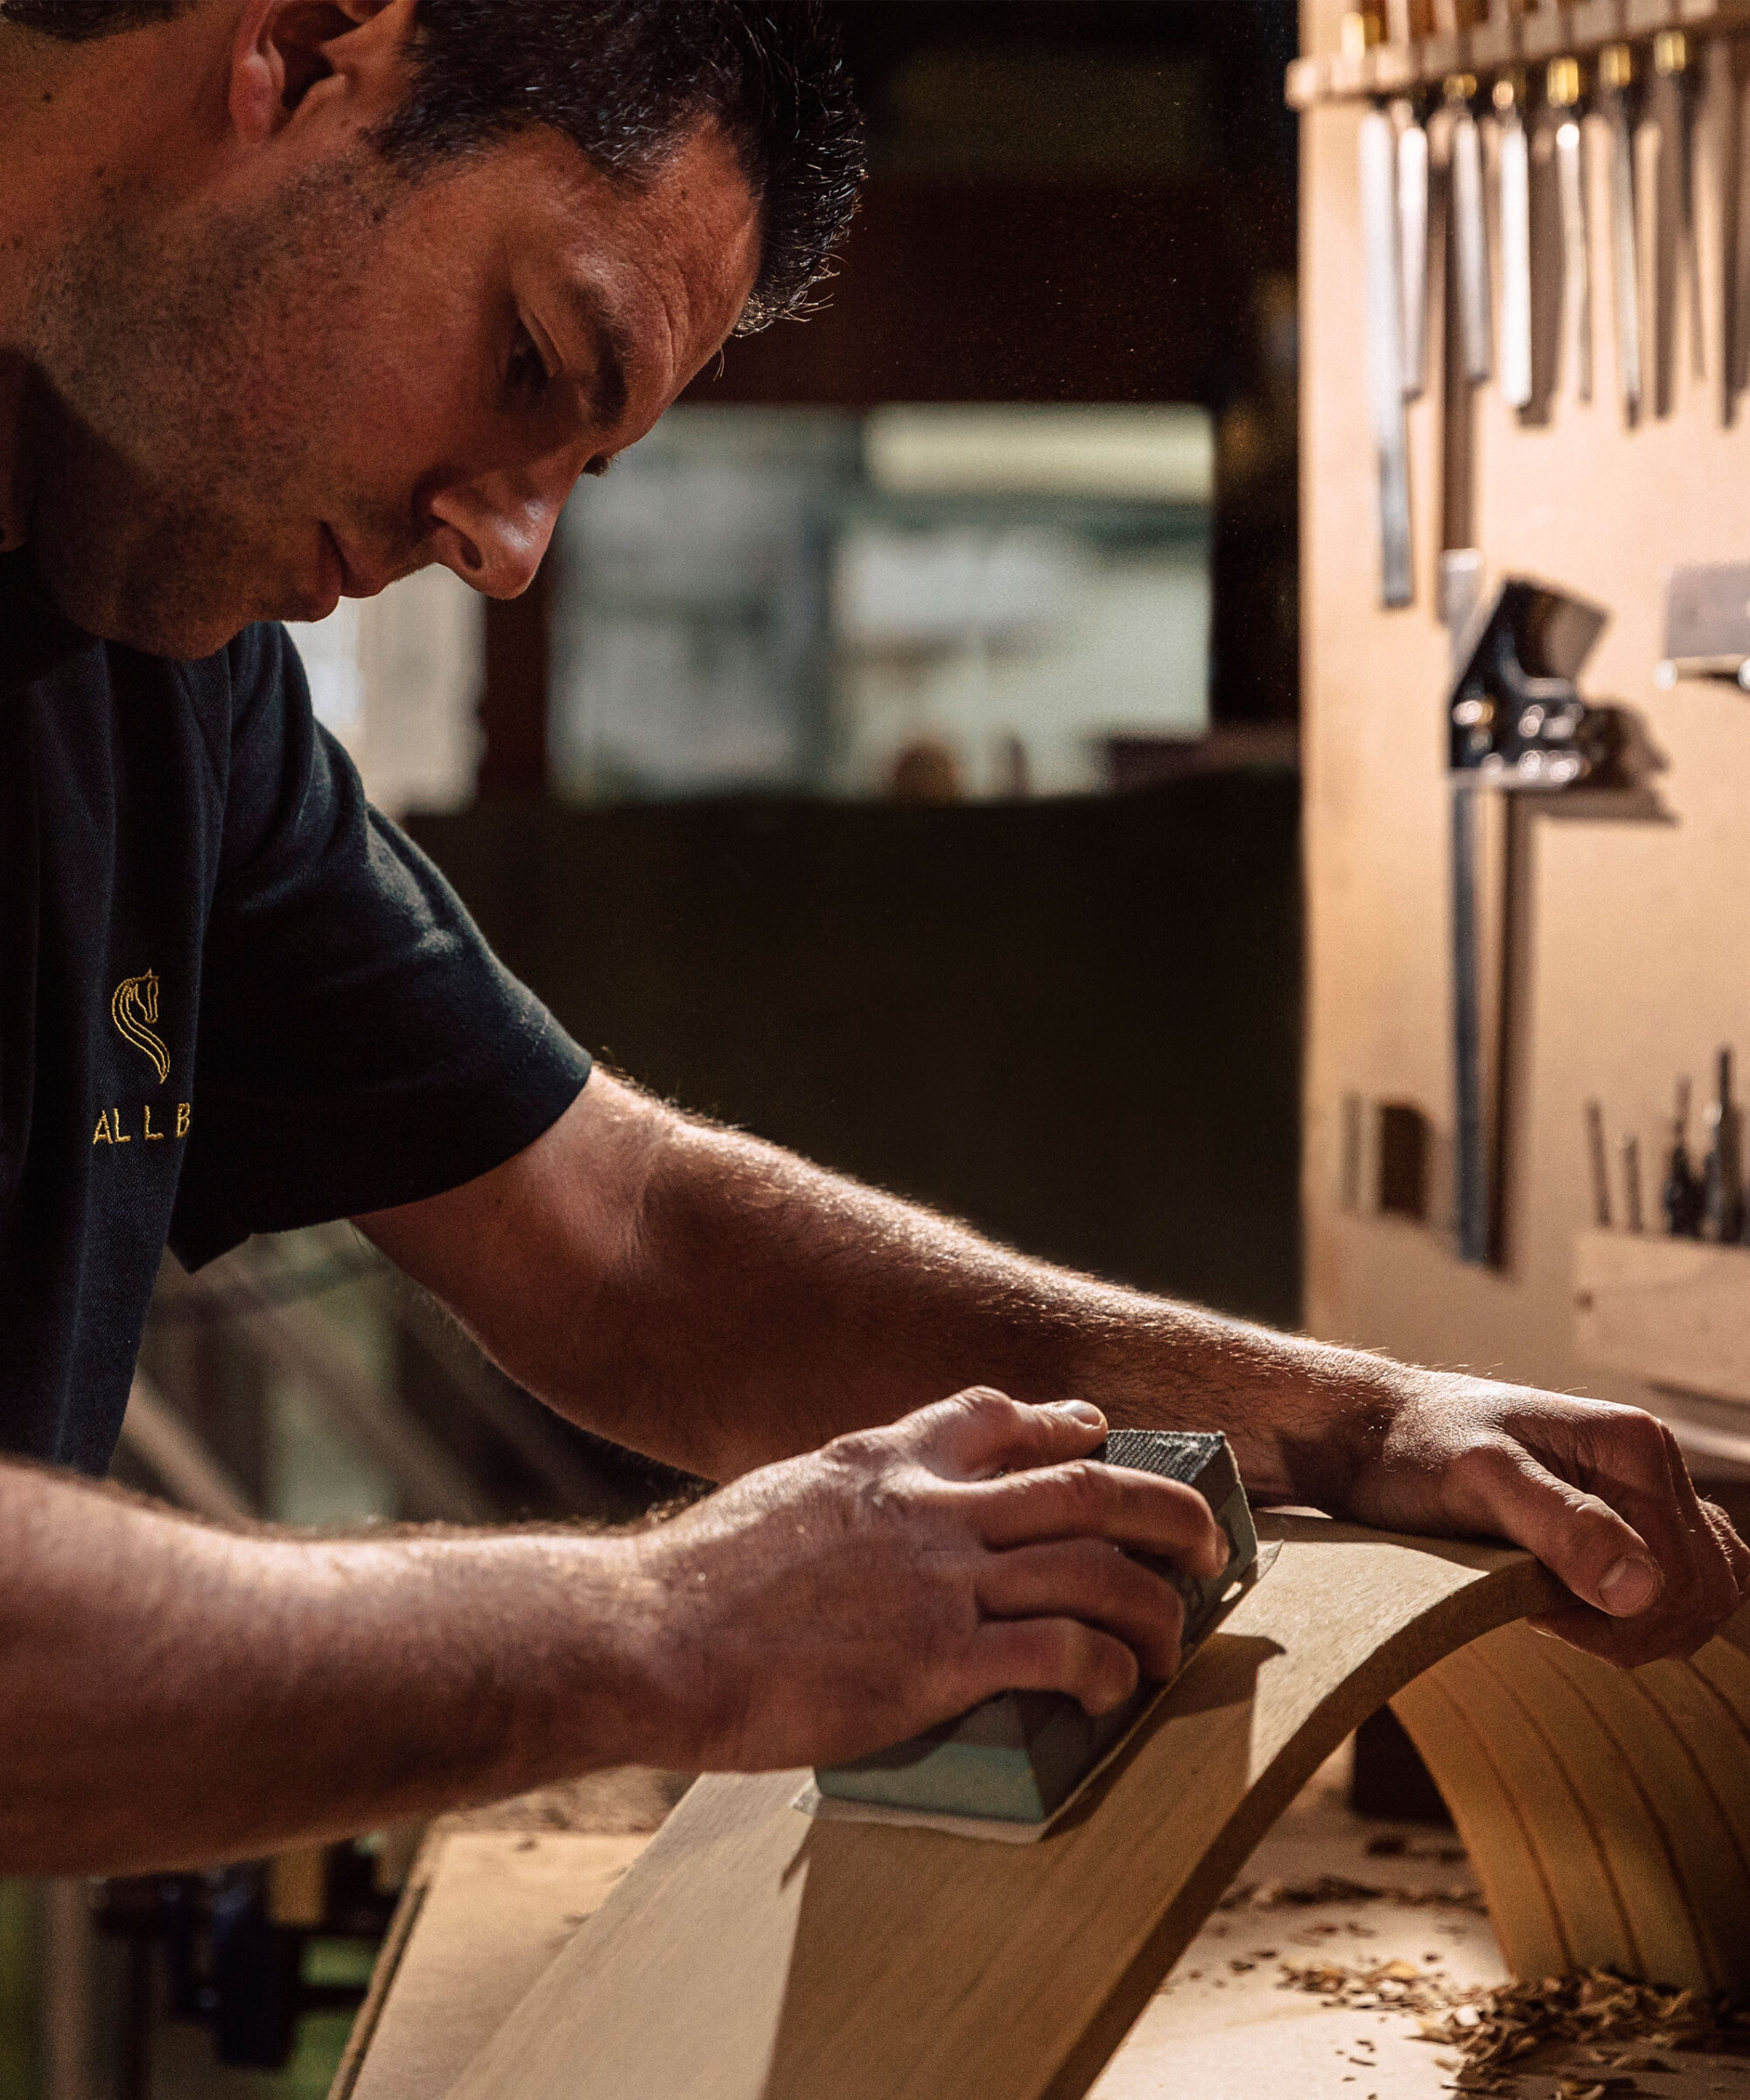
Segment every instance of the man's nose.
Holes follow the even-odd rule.
[[[530,584],[545,554],[572,482],[549,467],[516,472],[494,472],[457,481],[433,494],[428,501],[438,558],[478,592],[500,599],[516,597]]]

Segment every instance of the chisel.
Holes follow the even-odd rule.
[[[1722,419],[1728,424],[1733,420],[1740,398],[1750,384],[1750,72],[1739,78],[1731,42],[1720,38],[1711,44],[1715,61],[1725,73],[1729,114],[1724,126],[1722,186],[1729,200],[1729,276],[1726,297],[1726,337],[1721,400]]]
[[[1732,45],[1727,38],[1715,38],[1704,44],[1699,63],[1698,124],[1696,172],[1698,217],[1703,182],[1714,221],[1718,312],[1711,333],[1714,406],[1722,428],[1732,425],[1739,387],[1743,284],[1741,249],[1746,230],[1740,222],[1740,89]]]
[[[1495,82],[1493,97],[1499,122],[1498,161],[1502,287],[1500,328],[1501,394],[1508,407],[1524,410],[1533,399],[1533,354],[1530,144],[1522,115],[1523,81],[1511,73]]]
[[[1629,1134],[1621,1142],[1621,1156],[1626,1202],[1626,1221],[1628,1232],[1639,1235],[1644,1230],[1639,1145],[1637,1135]]]
[[[1613,1224],[1606,1142],[1601,1104],[1595,1099],[1586,1102],[1585,1112],[1595,1226],[1600,1229],[1610,1229]]]
[[[1704,1200],[1704,1187],[1689,1158],[1686,1138],[1690,1103],[1690,1082],[1685,1077],[1677,1082],[1671,1145],[1665,1180],[1662,1191],[1662,1207],[1668,1233],[1672,1236],[1699,1237]]]
[[[1412,598],[1409,493],[1396,193],[1396,142],[1391,118],[1384,109],[1374,107],[1362,115],[1359,136],[1360,190],[1366,264],[1369,410],[1378,469],[1381,554],[1381,602],[1387,609],[1408,606]]]
[[[1598,101],[1610,138],[1610,239],[1619,386],[1625,419],[1631,426],[1638,420],[1643,397],[1634,164],[1634,122],[1631,103],[1634,79],[1633,52],[1626,44],[1606,46],[1599,61]]]
[[[1483,384],[1492,374],[1489,282],[1480,136],[1471,105],[1477,88],[1474,75],[1461,74],[1448,78],[1444,91],[1451,119],[1452,236],[1454,242],[1462,371],[1470,384]]]
[[[1694,76],[1686,35],[1680,30],[1666,30],[1655,38],[1654,57],[1657,120],[1661,130],[1658,292],[1662,337],[1658,393],[1661,414],[1670,414],[1675,393],[1675,326],[1679,304],[1690,340],[1690,367],[1695,378],[1704,377],[1704,319],[1694,201]]]
[[[1408,97],[1393,102],[1390,113],[1396,136],[1397,224],[1399,248],[1399,287],[1402,310],[1401,340],[1404,399],[1419,399],[1426,386],[1429,224],[1429,144],[1421,105]]]
[[[1590,403],[1593,393],[1592,273],[1579,65],[1572,57],[1551,60],[1546,74],[1546,99],[1558,115],[1556,142],[1563,256],[1562,361],[1578,402]]]
[[[1718,1059],[1718,1097],[1706,1112],[1710,1142],[1703,1174],[1702,1237],[1724,1244],[1736,1244],[1741,1237],[1743,1221],[1742,1113],[1732,1096],[1732,1052],[1722,1047]]]

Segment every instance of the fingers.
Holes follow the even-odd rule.
[[[1531,1446],[1547,1465],[1615,1508],[1644,1539],[1662,1579],[1658,1593],[1639,1612],[1623,1609],[1621,1598],[1601,1600],[1614,1618],[1645,1621],[1634,1640],[1599,1635],[1607,1651],[1646,1660],[1652,1654],[1689,1653],[1736,1608],[1744,1593],[1744,1550],[1723,1512],[1712,1511],[1700,1502],[1675,1436],[1667,1425],[1636,1409],[1590,1406],[1542,1423]]]
[[[1077,1699],[1090,1715],[1110,1712],[1131,1695],[1140,1680],[1138,1661],[1130,1648],[1111,1635],[1069,1618],[1035,1618],[1015,1621],[992,1620],[980,1630],[976,1648],[977,1698],[1009,1690],[1063,1692]]]
[[[1460,1461],[1474,1476],[1473,1486],[1481,1493],[1488,1528],[1527,1548],[1556,1573],[1578,1597],[1611,1617],[1634,1617],[1652,1607],[1662,1592],[1667,1578],[1639,1531],[1600,1496],[1558,1477],[1522,1446],[1503,1441],[1478,1444]]]
[[[1750,1577],[1750,1557],[1723,1513],[1701,1502],[1670,1428],[1640,1410],[1569,1401],[1514,1424],[1522,1440],[1495,1440],[1472,1449],[1461,1461],[1483,1485],[1492,1528],[1529,1547],[1565,1582],[1581,1603],[1533,1621],[1540,1629],[1623,1667],[1695,1651],[1739,1606]]]
[[[1144,1678],[1165,1683],[1179,1668],[1184,1615],[1182,1601],[1171,1584],[1109,1544],[1084,1539],[1018,1548],[992,1555],[982,1567],[976,1586],[978,1605],[990,1618],[1002,1620],[1064,1617],[1114,1634],[1135,1655]]]
[[[976,1528],[988,1545],[1002,1548],[1074,1538],[1095,1539],[1162,1557],[1192,1574],[1213,1577],[1227,1564],[1228,1546],[1202,1496],[1188,1486],[1126,1468],[1082,1460],[956,1490],[975,1510]]]
[[[1017,1402],[991,1388],[971,1388],[940,1403],[918,1410],[897,1425],[897,1433],[915,1460],[944,1477],[963,1480],[988,1479],[1010,1471],[1054,1464],[1082,1456],[1096,1448],[1106,1432],[1105,1417],[1088,1403],[1072,1399],[1040,1407]]]

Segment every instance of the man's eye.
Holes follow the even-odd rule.
[[[508,367],[508,380],[513,390],[535,396],[544,389],[550,377],[540,350],[525,326],[519,322],[514,332]]]

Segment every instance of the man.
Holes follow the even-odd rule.
[[[278,617],[312,618],[432,560],[500,596],[529,582],[573,481],[637,440],[732,332],[800,308],[848,220],[858,143],[841,70],[813,6],[676,0],[6,0],[0,28],[0,1870],[116,1872],[247,1854],[630,1760],[684,1768],[780,1767],[867,1751],[1009,1686],[1060,1689],[1102,1711],[1177,1659],[1178,1602],[1124,1547],[1213,1572],[1221,1555],[1207,1511],[1174,1485],[1083,1462],[1110,1420],[1226,1429],[1254,1494],[1404,1529],[1503,1535],[1538,1552],[1574,1592],[1547,1629],[1624,1663],[1694,1648],[1739,1604],[1746,1553],[1649,1417],[1280,1337],[1046,1268],[745,1137],[691,1122],[590,1064],[495,963],[430,864],[363,805],[354,774],[312,724]],[[676,1521],[628,1535],[424,1531],[321,1539],[202,1525],[90,1484],[111,1452],[162,1245],[199,1264],[250,1233],[347,1214],[554,1408],[633,1446],[730,1484]]]

